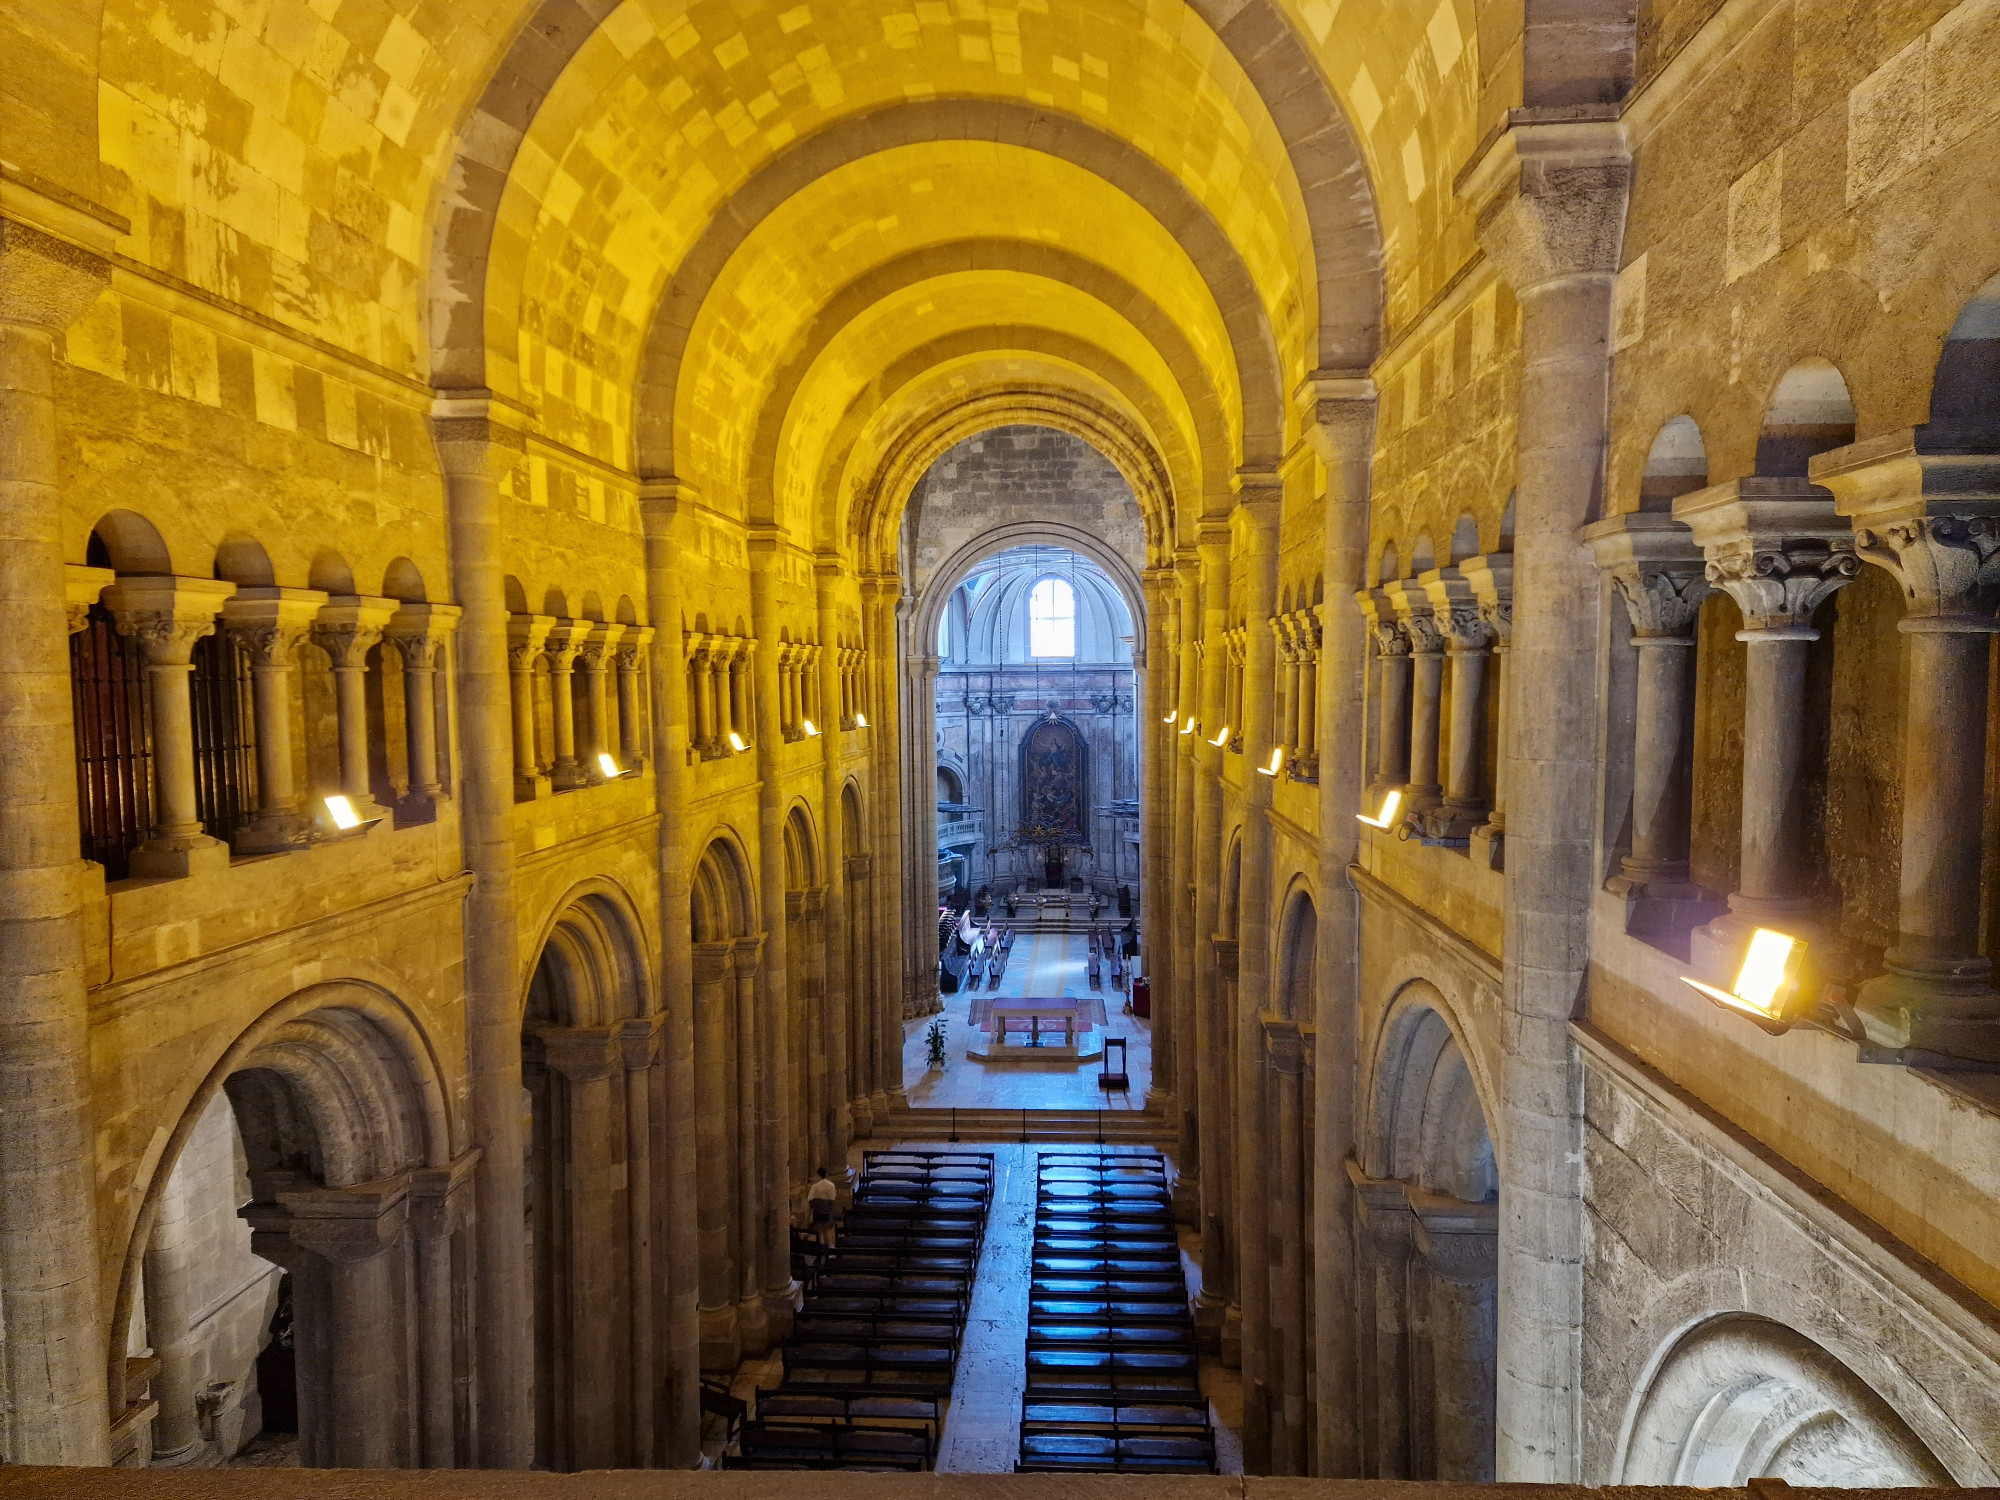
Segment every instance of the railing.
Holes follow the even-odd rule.
[[[965,814],[954,817],[941,814],[937,831],[939,850],[955,850],[985,843],[984,814]]]

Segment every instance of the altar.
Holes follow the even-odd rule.
[[[973,1000],[970,1011],[971,1035],[965,1052],[969,1059],[991,1063],[1045,1063],[1086,1061],[1103,1055],[1104,1003],[1099,997],[992,997]]]

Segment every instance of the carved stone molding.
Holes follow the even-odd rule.
[[[1599,566],[1608,572],[1627,608],[1635,641],[1672,641],[1691,644],[1700,606],[1711,590],[1706,561],[1688,526],[1670,516],[1653,513],[1630,513],[1585,526],[1580,535],[1593,549]]]
[[[122,578],[105,592],[105,601],[115,617],[120,633],[140,643],[150,666],[189,666],[196,641],[214,633],[224,602],[237,591],[235,584],[213,580],[170,577]]]

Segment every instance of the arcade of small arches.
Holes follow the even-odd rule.
[[[1187,1339],[1226,1465],[1252,1475],[1597,1485],[1957,1486],[2000,1483],[2000,1001],[1989,959],[2000,896],[1990,687],[2000,606],[2000,270],[1990,250],[2000,49],[1981,4],[1861,5],[1844,31],[1797,3],[1204,0],[752,6],[720,0],[265,6],[0,0],[0,27],[40,83],[1,82],[0,507],[0,1460],[34,1466],[673,1470],[741,1460],[728,1395],[779,1381],[814,1267],[807,1191],[888,1144],[958,1142],[1028,1171],[1036,1139],[1161,1154],[1191,1282]],[[921,1036],[961,987],[1028,997],[1101,1001],[1148,1071],[1087,1126],[987,1067],[976,1107],[921,1103]],[[940,1467],[1012,1468],[987,1428],[993,1367],[970,1361],[943,1419]],[[967,970],[953,944],[1027,900],[1019,965]],[[1029,1318],[990,1246],[977,1295]],[[1760,941],[1788,955],[1765,991],[1750,983]]]

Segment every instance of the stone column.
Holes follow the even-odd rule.
[[[331,596],[316,616],[311,640],[328,654],[335,683],[341,789],[363,818],[383,817],[387,811],[374,801],[370,776],[366,692],[367,656],[381,640],[385,626],[400,606],[397,600],[370,596]]]
[[[648,617],[661,635],[662,650],[649,653],[655,802],[658,829],[659,923],[661,950],[660,1087],[662,1148],[655,1158],[653,1186],[665,1248],[663,1276],[658,1294],[664,1310],[660,1323],[664,1372],[660,1461],[666,1467],[693,1467],[700,1459],[699,1377],[708,1349],[700,1319],[702,1226],[698,1197],[697,1122],[702,1113],[695,1080],[696,964],[690,918],[692,773],[688,746],[691,724],[687,674],[681,649],[682,591],[686,571],[675,520],[685,489],[676,481],[647,481],[640,492],[640,515],[645,534]]]
[[[0,1463],[97,1466],[109,1462],[108,1417],[123,1413],[123,1381],[107,1392],[94,1193],[79,1188],[97,1180],[89,1096],[82,883],[63,564],[63,521],[53,392],[56,338],[109,284],[107,260],[13,216],[37,208],[74,221],[77,236],[108,254],[117,233],[102,210],[89,214],[44,200],[10,177],[10,200],[0,220],[0,590],[0,701],[5,701],[5,753],[0,755],[0,1118],[0,1380],[0,1406],[8,1410]],[[110,1354],[123,1375],[123,1344]]]
[[[1206,989],[1199,972],[1205,964],[1195,908],[1198,770],[1194,752],[1200,737],[1189,729],[1198,723],[1202,707],[1201,615],[1199,605],[1200,558],[1196,549],[1184,548],[1174,554],[1174,587],[1179,713],[1171,736],[1174,800],[1170,884],[1167,894],[1168,931],[1153,937],[1156,943],[1171,943],[1175,1011],[1183,1034],[1176,1054],[1176,1093],[1181,1105],[1175,1194],[1177,1218],[1198,1228],[1206,1223],[1202,1213],[1200,1116],[1202,1056],[1208,1047],[1203,1006]]]
[[[853,1127],[850,1106],[854,1083],[849,1070],[851,977],[848,968],[850,909],[843,805],[842,730],[848,727],[834,716],[844,714],[841,682],[843,651],[834,649],[839,624],[838,591],[846,568],[838,554],[824,552],[816,559],[814,569],[817,621],[822,648],[817,661],[825,720],[818,722],[822,790],[821,843],[826,876],[824,985],[826,1025],[822,1041],[826,1053],[829,1120],[825,1164],[831,1172],[838,1173],[844,1165]]]
[[[902,963],[910,948],[905,936],[905,909],[909,892],[900,833],[904,763],[898,752],[901,719],[897,712],[898,620],[901,592],[897,576],[892,571],[863,577],[867,675],[863,711],[868,716],[872,787],[870,809],[874,821],[871,887],[877,922],[873,954],[876,976],[873,1009],[876,1049],[876,1092],[870,1103],[877,1126],[905,1096],[902,1069],[904,1004],[909,995]],[[916,913],[929,920],[927,904]]]
[[[1472,829],[1483,824],[1488,810],[1480,792],[1486,704],[1485,681],[1492,636],[1469,582],[1453,568],[1425,575],[1424,586],[1445,639],[1451,686],[1451,713],[1444,802],[1422,819],[1427,837],[1449,843],[1469,843]]]
[[[1236,1245],[1232,1221],[1235,1177],[1230,1164],[1233,1116],[1229,1103],[1228,1043],[1233,1027],[1216,949],[1220,928],[1220,891],[1222,883],[1222,750],[1209,742],[1223,727],[1229,575],[1229,527],[1220,521],[1204,521],[1200,527],[1201,711],[1192,741],[1195,817],[1191,875],[1194,891],[1196,1010],[1200,1038],[1195,1047],[1200,1067],[1200,1173],[1202,1188],[1203,1276],[1196,1308],[1196,1319],[1219,1338],[1227,1308],[1234,1302]]]
[[[1252,1473],[1270,1468],[1271,1402],[1278,1399],[1269,1368],[1272,1324],[1271,1285],[1276,1248],[1266,1226],[1271,1212],[1270,1187],[1258,1166],[1271,1160],[1272,1079],[1265,1065],[1264,1013],[1271,1008],[1272,842],[1270,815],[1273,777],[1245,776],[1235,1015],[1228,1018],[1236,1036],[1236,1102],[1233,1149],[1238,1300],[1242,1311],[1246,1467],[1260,1433],[1263,1450]],[[1232,520],[1244,587],[1232,602],[1253,620],[1266,621],[1276,605],[1277,541],[1284,487],[1276,474],[1239,474],[1239,494]],[[1272,746],[1275,637],[1265,628],[1245,633],[1240,726],[1246,767],[1267,764]]]
[[[422,1168],[410,1174],[410,1225],[416,1249],[420,1455],[423,1468],[461,1468],[469,1465],[472,1413],[470,1372],[462,1345],[463,1308],[472,1278],[463,1269],[471,1259],[466,1243],[475,1217],[473,1180],[480,1153],[475,1150],[463,1153],[446,1166]]]
[[[1144,679],[1136,713],[1142,794],[1140,918],[1142,954],[1138,965],[1151,987],[1153,1062],[1153,1083],[1148,1107],[1157,1107],[1168,1121],[1179,1121],[1183,1109],[1176,1092],[1178,1029],[1176,982],[1169,938],[1172,869],[1174,744],[1179,719],[1174,691],[1176,659],[1166,618],[1171,608],[1172,572],[1153,566],[1142,574]],[[1172,724],[1165,721],[1168,712],[1176,712]]]
[[[1311,1146],[1304,1133],[1307,1064],[1300,1022],[1268,1012],[1259,1017],[1271,1129],[1264,1159],[1245,1174],[1262,1177],[1269,1207],[1269,1244],[1266,1379],[1269,1396],[1269,1474],[1305,1475],[1313,1458],[1306,1447],[1308,1384],[1313,1362],[1305,1274],[1305,1252],[1309,1227],[1304,1220],[1306,1176],[1312,1167]]]
[[[661,1059],[662,1017],[655,1015],[625,1020],[616,1030],[622,1071],[625,1125],[627,1277],[630,1314],[625,1336],[632,1378],[626,1393],[629,1404],[630,1453],[636,1465],[661,1466],[660,1434],[665,1413],[662,1398],[664,1383],[657,1352],[660,1312],[656,1290],[666,1268],[656,1250],[657,1207],[653,1187],[657,1169],[653,1104]]]
[[[939,933],[935,914],[937,903],[937,803],[935,774],[924,774],[935,763],[936,725],[935,697],[940,658],[920,653],[906,658],[903,707],[910,778],[906,789],[906,857],[913,882],[907,896],[912,914],[904,973],[913,979],[917,1014],[927,1014],[938,1008]]]
[[[408,1379],[415,1330],[410,1326],[404,1234],[409,1212],[407,1176],[348,1188],[305,1187],[248,1205],[239,1212],[252,1225],[252,1252],[292,1272],[295,1303],[301,1462],[307,1468],[405,1469],[416,1462],[414,1413]]]
[[[1991,637],[2000,627],[2000,465],[1989,434],[1959,432],[1935,422],[1814,457],[1811,478],[1834,493],[1839,514],[1852,518],[1859,558],[1891,572],[1905,596],[1902,811],[1898,939],[1883,957],[1887,972],[1862,986],[1855,1004],[1867,1037],[1862,1059],[1950,1069],[2000,1070],[2000,992],[1993,986],[1991,961],[1980,952],[1982,850]]]
[[[573,677],[575,661],[588,640],[591,622],[578,620],[558,620],[549,633],[545,652],[549,665],[554,751],[551,779],[555,791],[573,790],[588,784],[588,774],[579,759],[574,710]]]
[[[223,604],[223,619],[234,642],[248,653],[252,674],[257,745],[258,813],[238,833],[237,846],[243,853],[280,852],[303,847],[305,833],[294,776],[292,729],[292,673],[297,645],[305,639],[328,596],[320,591],[263,586],[241,588]]]
[[[442,394],[433,406],[433,433],[445,479],[454,594],[462,611],[455,683],[461,744],[460,833],[466,867],[473,876],[464,912],[465,998],[471,1144],[481,1152],[476,1170],[478,1268],[475,1308],[477,1387],[476,1467],[527,1468],[534,1456],[532,1305],[524,1231],[525,1200],[520,1003],[525,980],[515,913],[513,817],[515,794],[506,607],[500,539],[500,481],[521,458],[525,444],[514,409],[489,397]]]
[[[189,1297],[190,1254],[185,1183],[177,1172],[170,1172],[144,1258],[144,1308],[146,1339],[161,1366],[151,1388],[159,1408],[152,1425],[151,1463],[158,1467],[204,1466],[213,1461],[201,1435],[196,1398],[196,1360],[200,1345],[191,1327],[198,1309]]]
[[[409,787],[403,807],[419,821],[432,814],[443,790],[440,774],[440,753],[436,706],[436,676],[439,660],[463,612],[455,605],[405,602],[385,627],[385,635],[402,657]]]
[[[1736,638],[1746,643],[1744,750],[1739,888],[1729,896],[1729,912],[1696,935],[1692,962],[1727,983],[1751,931],[1760,925],[1799,932],[1815,910],[1806,892],[1803,797],[1806,669],[1809,644],[1819,636],[1810,621],[1818,608],[1859,570],[1851,532],[1835,513],[1832,498],[1800,479],[1750,478],[1682,495],[1674,503],[1674,518],[1687,522],[1706,559],[1708,580],[1735,598],[1744,619]]]
[[[551,1122],[552,1150],[563,1156],[552,1164],[558,1182],[548,1189],[563,1244],[539,1247],[542,1255],[556,1257],[567,1274],[557,1279],[553,1300],[558,1325],[544,1336],[565,1345],[570,1356],[561,1389],[549,1393],[550,1404],[562,1411],[556,1429],[568,1438],[559,1458],[563,1467],[578,1470],[610,1468],[618,1464],[619,1365],[613,1354],[629,1334],[616,1313],[621,1279],[617,1247],[621,1234],[618,1185],[611,1114],[613,1074],[624,1072],[618,1027],[565,1028],[549,1026],[534,1029],[548,1071],[562,1079],[558,1119]]]
[[[1316,1187],[1313,1196],[1316,1475],[1324,1477],[1360,1476],[1355,1302],[1355,1203],[1337,1177],[1354,1152],[1358,1062],[1360,910],[1350,871],[1358,859],[1360,827],[1354,815],[1360,807],[1368,759],[1362,732],[1369,626],[1358,600],[1366,568],[1375,406],[1372,382],[1329,372],[1310,377],[1295,396],[1324,477],[1324,561],[1326,594],[1315,705],[1319,784],[1319,848],[1312,1129]]]
[[[619,741],[617,751],[620,769],[630,772],[642,771],[646,763],[641,689],[648,648],[653,637],[653,627],[628,627],[617,648],[616,663],[618,676],[617,697],[619,709]]]
[[[1404,1481],[1421,1477],[1412,1461],[1409,1401],[1410,1380],[1408,1296],[1415,1227],[1404,1182],[1391,1179],[1370,1179],[1352,1158],[1345,1164],[1352,1184],[1363,1268],[1350,1314],[1358,1327],[1357,1353],[1367,1377],[1361,1391],[1369,1407],[1361,1414],[1357,1464],[1368,1477]]]
[[[1505,756],[1508,791],[1503,1003],[1508,1018],[1501,1064],[1502,1191],[1510,1205],[1501,1240],[1497,1474],[1506,1481],[1573,1482],[1580,1476],[1583,1215],[1578,1068],[1569,1029],[1589,959],[1589,913],[1598,875],[1594,797],[1598,736],[1597,667],[1602,631],[1599,584],[1591,556],[1576,536],[1602,491],[1610,370],[1610,312],[1631,172],[1622,127],[1612,122],[1512,124],[1461,179],[1461,194],[1479,216],[1479,239],[1521,306],[1521,379],[1517,418],[1516,603],[1508,692],[1534,713],[1510,712]]]
[[[735,991],[732,948],[726,941],[695,945],[691,950],[694,1021],[699,1039],[696,1049],[698,1099],[687,1112],[699,1145],[694,1154],[698,1176],[700,1365],[708,1371],[733,1371],[743,1352],[736,1311],[737,1287],[730,1247],[735,1230],[737,1186],[736,1168],[745,1153],[740,1143],[731,1148],[741,1122],[729,1104],[734,1089],[730,1073]]]
[[[1504,857],[1505,814],[1511,705],[1510,652],[1512,629],[1512,555],[1504,553],[1467,558],[1456,565],[1471,586],[1492,641],[1492,689],[1496,707],[1495,738],[1501,752],[1495,759],[1489,809],[1485,822],[1471,831],[1472,856],[1489,869],[1502,869]]]
[[[547,772],[541,761],[535,699],[535,665],[544,653],[544,643],[557,622],[553,616],[510,616],[508,627],[508,657],[510,669],[514,775],[516,801],[530,801],[550,795],[551,789]]]
[[[587,783],[600,783],[607,779],[603,773],[600,757],[614,750],[608,730],[608,707],[610,700],[610,678],[616,668],[615,657],[616,644],[626,627],[619,623],[594,622],[577,655],[585,673],[587,715],[588,721],[580,738],[578,756]]]
[[[758,979],[764,1074],[761,1107],[765,1160],[764,1194],[760,1203],[762,1287],[765,1323],[774,1341],[788,1335],[796,1287],[790,1273],[792,1094],[794,1079],[793,1043],[797,1018],[791,1011],[789,945],[793,939],[787,911],[784,836],[786,785],[782,765],[783,737],[780,722],[779,610],[772,590],[783,544],[775,528],[757,529],[750,539],[752,630],[765,648],[753,657],[757,756],[759,775],[759,903],[767,927]]]
[[[1394,615],[1394,607],[1382,590],[1366,591],[1361,595],[1374,609],[1373,643],[1376,663],[1378,700],[1375,718],[1377,741],[1374,778],[1369,787],[1367,798],[1371,815],[1377,815],[1388,792],[1404,788],[1410,777],[1411,686],[1413,641],[1411,635]]]
[[[880,1049],[876,1044],[873,1001],[873,966],[865,955],[872,944],[873,922],[861,914],[872,910],[869,898],[872,856],[865,852],[845,854],[843,869],[847,887],[847,909],[852,915],[848,943],[850,1012],[849,1025],[852,1066],[849,1101],[850,1128],[855,1139],[872,1134]]]
[[[235,593],[235,584],[210,580],[167,577],[122,578],[104,594],[121,634],[136,638],[144,649],[151,692],[156,821],[149,838],[132,852],[131,874],[162,878],[185,877],[199,868],[226,868],[228,846],[204,833],[197,806],[190,682],[195,642],[215,631],[224,601]]]
[[[1635,710],[1631,848],[1621,859],[1621,871],[1606,882],[1606,889],[1632,899],[1672,902],[1700,901],[1706,893],[1690,883],[1689,862],[1692,807],[1694,673],[1697,624],[1701,602],[1710,592],[1702,554],[1685,525],[1661,514],[1634,512],[1592,524],[1583,532],[1625,603],[1639,660]]]
[[[766,1092],[778,1084],[769,1058],[761,968],[766,939],[759,935],[741,938],[734,942],[732,971],[736,1025],[733,1047],[737,1109],[737,1143],[734,1157],[737,1261],[735,1267],[736,1322],[745,1356],[763,1355],[773,1344],[765,1296],[766,1254],[773,1203],[772,1160]]]
[[[1445,644],[1445,633],[1421,584],[1411,580],[1400,580],[1386,585],[1384,591],[1411,646],[1412,674],[1409,716],[1408,779],[1404,784],[1403,813],[1420,813],[1441,804],[1442,785],[1439,778],[1440,724]]]
[[[1494,1475],[1495,1434],[1491,1401],[1494,1384],[1498,1205],[1471,1203],[1410,1188],[1410,1208],[1416,1222],[1415,1244],[1428,1272],[1428,1325],[1434,1407],[1431,1422],[1435,1481],[1488,1484]]]

